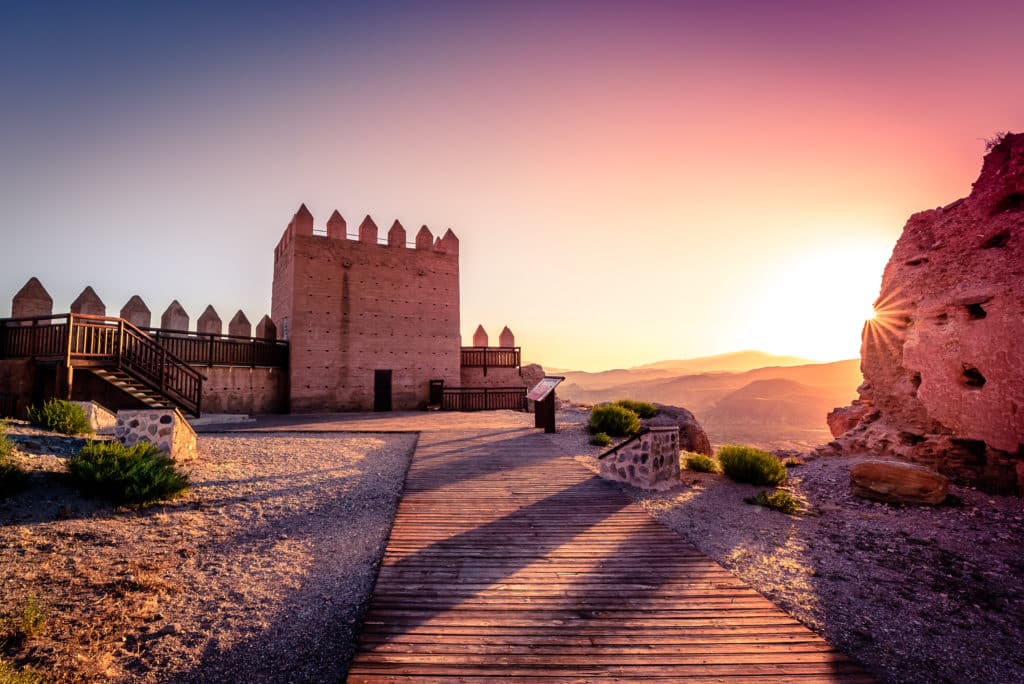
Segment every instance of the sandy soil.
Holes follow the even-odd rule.
[[[105,503],[81,498],[62,481],[63,460],[78,444],[19,425],[10,430],[21,451],[17,458],[33,471],[31,489],[0,503],[0,591],[4,613],[17,619],[29,596],[36,596],[47,619],[37,636],[7,641],[3,657],[19,666],[31,665],[54,681],[232,681],[244,671],[248,681],[335,681],[347,667],[354,641],[353,629],[369,596],[416,439],[414,435],[269,434],[202,435],[198,441],[202,457],[186,467],[194,485],[180,500],[139,510],[116,509]]]
[[[889,682],[1024,682],[1024,537],[1024,498],[991,496],[969,488],[951,487],[959,502],[934,508],[889,506],[852,497],[849,493],[849,470],[861,457],[804,458],[805,464],[791,468],[786,488],[805,501],[807,514],[790,516],[742,502],[764,488],[732,482],[723,476],[685,471],[682,484],[664,492],[647,492],[623,485],[623,490],[642,507],[800,620]],[[596,471],[600,449],[589,445],[583,427],[585,412],[562,411],[556,441],[586,467]]]

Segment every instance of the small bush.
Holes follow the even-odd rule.
[[[762,491],[753,497],[744,498],[745,503],[762,506],[788,514],[795,514],[800,510],[800,506],[796,499],[788,492],[783,490],[777,490],[769,494],[767,491]]]
[[[693,471],[709,473],[717,472],[718,468],[716,462],[711,458],[703,454],[697,454],[688,452],[684,452],[684,464],[687,469]]]
[[[589,440],[591,445],[600,446],[604,447],[610,445],[612,440],[609,435],[603,432],[599,432],[592,435]]]
[[[0,684],[43,684],[47,681],[43,675],[33,668],[29,667],[20,670],[0,657]]]
[[[616,401],[614,404],[630,410],[637,414],[642,419],[648,419],[657,414],[658,410],[654,405],[648,402],[638,401],[626,399]]]
[[[6,437],[6,424],[0,420],[0,496],[4,496],[21,490],[27,482],[27,475],[12,459],[14,444]]]
[[[787,471],[784,465],[773,455],[761,450],[752,447],[739,445],[725,445],[718,451],[718,459],[724,474],[735,481],[764,486],[774,486],[779,484],[787,478]]]
[[[588,424],[589,430],[592,434],[605,433],[610,436],[620,437],[634,434],[640,431],[640,419],[636,412],[615,404],[604,404],[596,406],[592,409]]]
[[[92,433],[86,413],[82,407],[69,401],[57,399],[52,399],[45,402],[42,408],[29,407],[28,416],[31,423],[39,427],[69,435],[88,434]]]
[[[158,448],[147,442],[140,442],[131,447],[126,447],[115,441],[90,442],[84,446],[79,454],[67,460],[67,467],[73,482],[87,494],[105,497],[119,503],[140,504],[173,498],[189,486],[188,476],[177,470],[172,459],[163,454]]]

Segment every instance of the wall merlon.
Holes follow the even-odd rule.
[[[506,325],[499,335],[499,347],[515,347],[515,339],[514,335],[507,325]]]
[[[485,347],[489,346],[489,338],[488,334],[482,325],[483,324],[479,324],[473,335],[473,347]]]
[[[228,324],[228,334],[233,336],[252,337],[252,327],[250,322],[242,310],[238,310]]]
[[[86,286],[70,306],[70,312],[80,314],[102,316],[106,316],[106,309],[105,305],[91,286]]]
[[[416,235],[415,244],[415,248],[418,250],[429,250],[433,248],[434,240],[433,235],[427,226],[423,224]]]
[[[326,224],[328,238],[342,240],[347,239],[347,224],[345,220],[338,210],[334,210]]]
[[[273,340],[277,340],[277,328],[273,321],[269,315],[265,315],[258,323],[255,330],[255,337],[262,339]]]
[[[459,254],[459,239],[451,228],[449,227],[440,241],[441,251],[447,254]]]
[[[48,316],[53,314],[53,302],[52,298],[37,278],[33,276],[26,283],[12,298],[12,317],[16,318],[23,317]]]
[[[406,231],[400,222],[396,219],[387,233],[388,247],[406,247]]]
[[[378,227],[368,214],[360,224],[358,231],[359,241],[368,244],[377,244],[379,231]]]
[[[137,327],[146,328],[150,327],[151,323],[151,311],[139,295],[133,295],[120,310],[119,316]]]
[[[222,334],[223,326],[222,321],[212,305],[208,305],[200,316],[197,321],[197,332],[218,335]]]
[[[189,331],[189,316],[182,306],[177,300],[173,300],[162,315],[160,327],[164,329],[180,331]]]
[[[290,225],[294,234],[299,235],[313,235],[313,224],[314,220],[312,214],[303,202],[294,216]]]

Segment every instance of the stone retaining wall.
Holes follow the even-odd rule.
[[[622,482],[641,488],[649,489],[662,482],[678,482],[680,478],[679,445],[679,429],[675,426],[656,426],[636,437],[608,451],[600,457],[601,466],[600,475],[604,479]]]
[[[174,459],[179,461],[194,458],[197,454],[197,444],[196,433],[180,412],[174,409],[146,409],[142,410],[118,410],[114,435],[123,445],[132,446],[141,441],[150,442]]]

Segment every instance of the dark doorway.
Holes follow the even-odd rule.
[[[390,369],[386,370],[379,369],[374,371],[374,410],[380,412],[392,411],[392,372]]]

